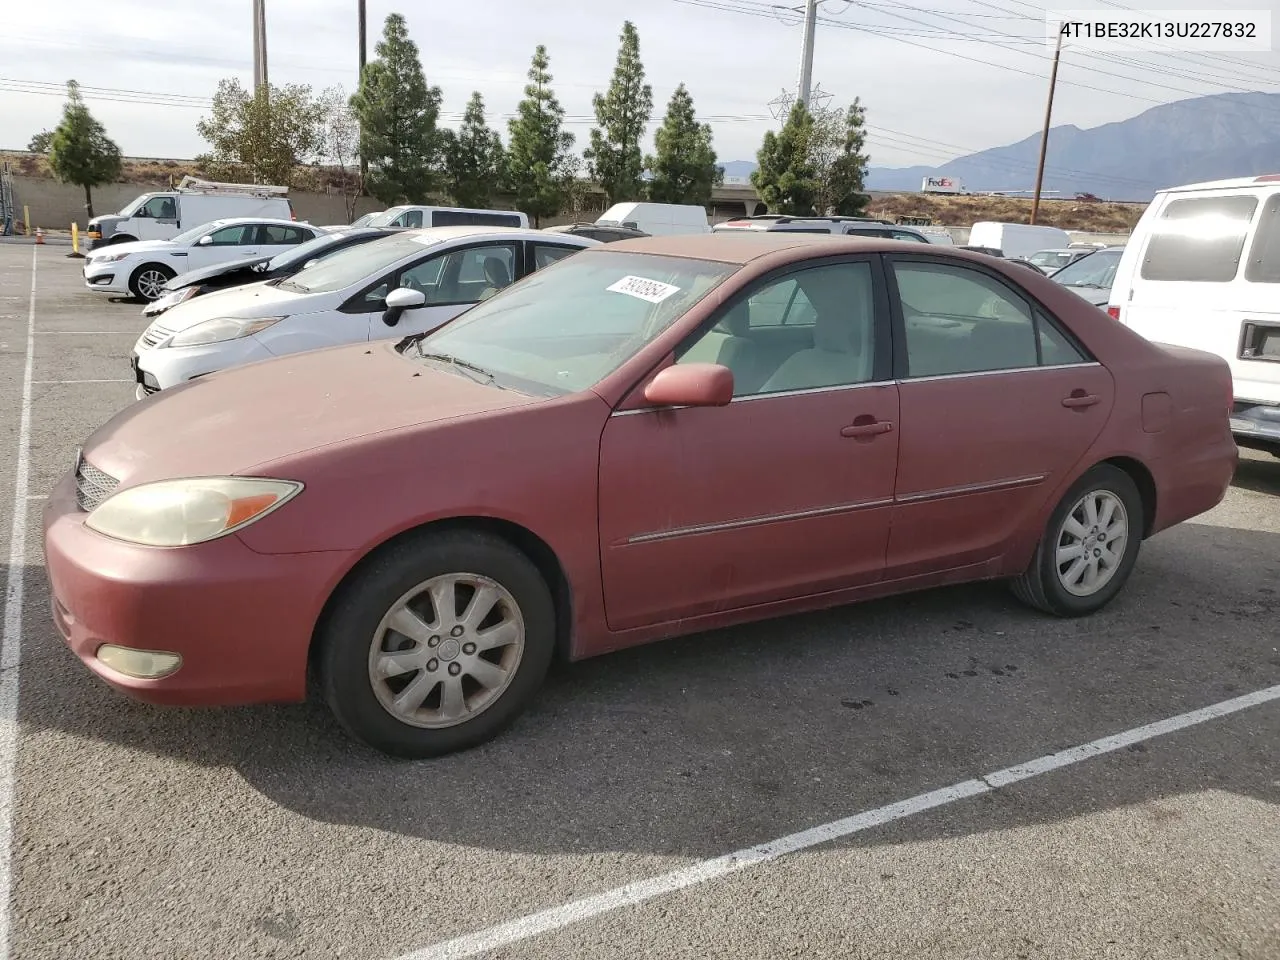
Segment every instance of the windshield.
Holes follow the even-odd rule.
[[[1100,289],[1110,289],[1122,254],[1122,250],[1105,250],[1088,254],[1052,274],[1052,279],[1062,285],[1076,287],[1092,287]]]
[[[370,279],[410,255],[423,252],[440,241],[415,234],[397,234],[345,248],[298,272],[280,286],[306,293],[332,292],[345,289],[366,279]]]
[[[391,225],[391,222],[404,212],[410,208],[406,206],[396,206],[389,209],[378,214],[371,215],[364,225],[375,227]]]
[[[478,305],[422,340],[403,348],[407,357],[435,353],[490,374],[496,384],[538,394],[560,395],[584,390],[611,373],[670,326],[704,296],[740,268],[732,264],[644,254],[589,249],[540,270]]]
[[[1039,251],[1029,258],[1032,263],[1041,267],[1056,269],[1068,264],[1076,257],[1073,253],[1066,251]]]
[[[290,267],[324,256],[327,249],[349,235],[344,232],[323,234],[279,254],[269,261],[266,270],[273,271]],[[330,251],[335,254],[341,251]]]
[[[156,194],[142,194],[119,211],[118,216],[129,218],[150,199]]]
[[[371,221],[380,216],[382,212],[372,212],[362,216],[354,221],[350,225],[352,228],[372,225]]]

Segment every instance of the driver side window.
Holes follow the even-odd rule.
[[[251,224],[226,227],[218,230],[210,234],[212,245],[220,246],[252,245],[257,226]]]
[[[176,203],[173,197],[154,197],[136,211],[135,216],[156,219],[176,219]]]

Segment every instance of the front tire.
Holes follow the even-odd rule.
[[[1141,545],[1144,512],[1141,496],[1131,477],[1122,470],[1109,464],[1099,464],[1087,472],[1069,489],[1053,512],[1028,569],[1012,584],[1015,596],[1032,607],[1060,617],[1078,617],[1093,614],[1107,605],[1120,592],[1133,570]]]
[[[384,550],[342,588],[318,634],[320,687],[333,714],[352,736],[379,751],[408,759],[423,759],[470,748],[492,739],[512,723],[533,699],[546,674],[555,650],[555,608],[549,588],[532,561],[504,540],[476,530],[425,534]]]
[[[176,276],[176,272],[170,268],[161,264],[149,263],[142,266],[135,270],[130,279],[129,284],[130,289],[134,296],[149,303],[155,301],[164,295],[164,286],[166,282]]]

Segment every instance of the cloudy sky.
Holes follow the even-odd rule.
[[[519,98],[535,44],[547,45],[555,87],[581,145],[591,125],[591,94],[608,84],[623,19],[632,18],[640,34],[642,56],[659,115],[676,84],[687,83],[700,116],[712,122],[720,161],[753,159],[762,134],[773,125],[769,103],[796,85],[802,31],[794,0],[651,0],[470,0],[368,0],[370,56],[387,12],[404,13],[430,82],[443,88],[446,121],[455,121],[472,90],[479,90],[502,131]],[[817,33],[814,80],[841,105],[859,95],[868,108],[873,165],[931,164],[1026,137],[1041,126],[1050,57],[1045,45],[1044,5],[1026,0],[823,1]],[[129,156],[191,158],[205,147],[194,130],[220,78],[233,75],[252,83],[251,0],[7,0],[0,40],[0,148],[24,148],[33,133],[57,123],[66,79],[79,80],[95,113]],[[1088,127],[1133,116],[1158,103],[1235,90],[1280,91],[1280,53],[1104,54],[1080,46],[1064,52],[1053,122]],[[356,0],[266,0],[270,80],[353,88],[357,69]],[[1072,0],[1054,8],[1116,10],[1112,0]],[[1159,9],[1205,9],[1204,0],[1160,0]],[[1280,11],[1277,0],[1232,0],[1231,9],[1255,7]]]

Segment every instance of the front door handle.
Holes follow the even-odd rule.
[[[1095,395],[1089,395],[1085,394],[1081,391],[1074,391],[1071,395],[1065,398],[1061,401],[1063,406],[1069,408],[1084,408],[1092,406],[1099,402],[1099,398]]]
[[[842,437],[850,438],[869,437],[890,432],[893,428],[893,423],[886,421],[878,421],[868,415],[856,419],[853,424],[843,427],[840,432]]]

